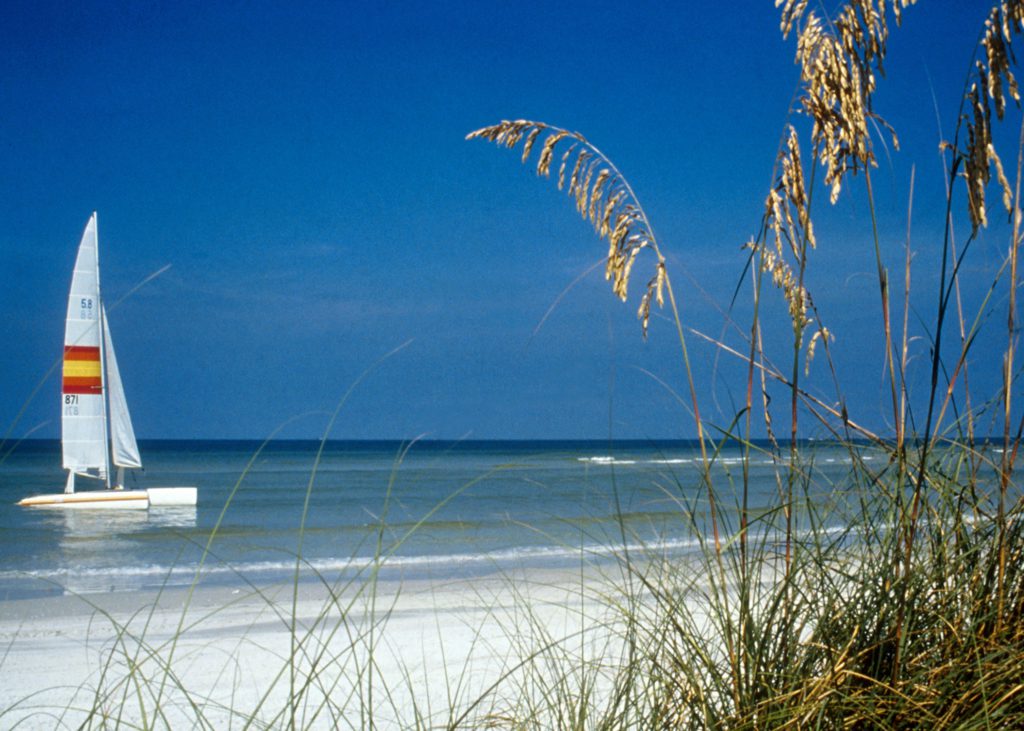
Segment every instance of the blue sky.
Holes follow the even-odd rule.
[[[8,3],[2,11],[0,97],[4,173],[0,178],[0,338],[4,340],[0,425],[18,435],[59,436],[57,377],[30,395],[60,354],[68,283],[79,237],[91,211],[98,210],[102,281],[108,304],[166,265],[169,269],[110,312],[111,327],[137,432],[141,438],[260,438],[297,415],[282,436],[319,437],[329,412],[361,373],[399,345],[412,341],[359,384],[330,434],[340,438],[632,438],[693,436],[692,420],[662,383],[685,390],[672,323],[656,318],[645,344],[635,319],[637,285],[627,306],[613,298],[598,269],[569,291],[545,320],[547,309],[606,249],[550,181],[539,180],[514,154],[464,137],[469,130],[507,118],[532,118],[580,131],[612,158],[637,190],[665,250],[688,324],[716,335],[745,259],[739,246],[756,232],[797,76],[793,39],[782,41],[772,2],[648,3]],[[880,143],[875,195],[888,264],[901,267],[911,167],[916,170],[912,239],[921,316],[930,320],[941,236],[943,175],[937,144],[955,125],[958,99],[987,3],[948,1],[911,7],[890,40],[887,70],[875,107],[899,132],[902,150],[888,159]],[[832,332],[844,388],[865,422],[884,430],[878,307],[866,199],[858,179],[833,209],[821,206],[810,287]],[[707,418],[726,424],[744,388],[735,368],[709,346],[690,344]],[[979,289],[990,280],[1005,244],[1005,233],[996,227],[977,242],[969,281]],[[995,382],[984,361],[999,343],[995,324],[979,346],[978,389]],[[829,395],[827,372],[817,363],[808,384]],[[783,353],[785,331],[767,333]]]

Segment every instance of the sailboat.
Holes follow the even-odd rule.
[[[97,217],[95,211],[87,223],[79,246],[70,289],[65,328],[61,398],[63,468],[69,472],[63,493],[38,495],[21,500],[18,505],[90,508],[147,508],[151,506],[195,506],[198,490],[194,487],[168,487],[124,490],[124,470],[142,468],[141,460],[125,397],[104,307],[101,300],[98,255]],[[97,480],[105,489],[76,491],[78,477]]]

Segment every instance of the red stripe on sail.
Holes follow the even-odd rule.
[[[66,395],[98,395],[102,393],[101,386],[97,385],[93,386],[75,386],[65,385],[62,393]]]
[[[62,390],[63,394],[82,394],[86,395],[102,393],[102,382],[100,378],[96,377],[64,377],[63,381]]]
[[[64,360],[71,360],[100,361],[99,346],[64,346]]]

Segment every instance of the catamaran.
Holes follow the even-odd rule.
[[[95,211],[87,223],[79,246],[70,289],[65,329],[61,399],[63,468],[69,471],[64,493],[38,495],[21,500],[18,505],[90,508],[147,508],[151,506],[195,506],[198,490],[194,487],[168,487],[125,490],[124,469],[140,469],[142,464],[127,405],[100,291],[98,252],[97,217]],[[76,492],[76,477],[96,479],[106,488]],[[112,481],[112,465],[117,471]]]

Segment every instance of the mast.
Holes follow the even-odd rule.
[[[94,223],[95,235],[95,269],[98,316],[100,368],[101,386],[101,412],[103,428],[103,450],[105,465],[105,485],[107,489],[111,489],[111,467],[109,429],[109,413],[107,405],[108,392],[105,338],[105,313],[102,303],[102,294],[99,261],[98,224],[97,212],[95,210],[92,215]]]
[[[100,350],[101,376],[103,395],[101,406],[102,410],[104,457],[106,463],[105,472],[105,484],[107,489],[111,489],[111,449],[108,401],[109,395],[106,358],[106,320],[104,308],[100,299],[99,315],[100,321]],[[97,256],[97,283],[99,283],[98,254]]]

